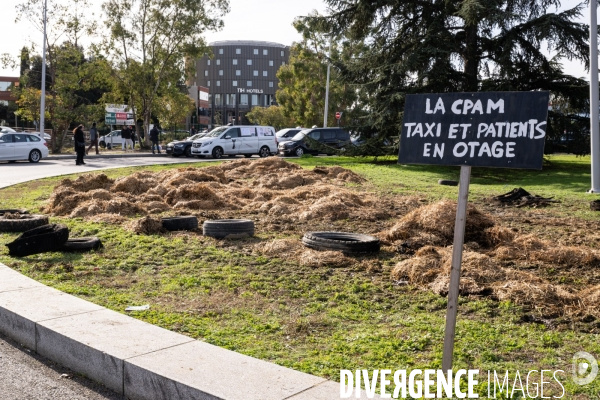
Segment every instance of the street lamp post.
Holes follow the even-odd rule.
[[[43,18],[43,43],[42,66],[42,78],[41,89],[40,112],[40,131],[43,137],[45,120],[45,97],[46,75],[46,35],[47,13],[47,0],[44,1]],[[51,138],[54,139],[54,136]]]
[[[324,118],[323,127],[327,127],[328,123],[328,101],[329,91],[330,69],[330,62],[328,62],[327,71],[326,91],[325,100]],[[329,52],[329,57],[331,57],[331,37],[329,37],[330,41]]]
[[[598,54],[597,31],[597,0],[590,0],[590,114],[591,158],[591,180],[592,186],[588,193],[600,193],[600,145],[599,122],[599,106],[598,71]]]

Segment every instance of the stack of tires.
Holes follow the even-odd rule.
[[[21,232],[23,233],[12,242],[7,244],[10,256],[22,257],[46,252],[63,251],[81,251],[96,250],[103,246],[97,237],[69,238],[69,230],[67,226],[60,224],[49,224],[48,217],[43,215],[34,215],[30,214],[25,210],[0,210],[0,232]]]

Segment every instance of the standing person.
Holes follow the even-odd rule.
[[[194,136],[197,132],[194,126],[192,126],[190,132],[190,136]]]
[[[85,165],[85,162],[83,161],[85,153],[85,138],[83,130],[83,125],[79,125],[73,132],[74,136],[74,143],[76,154],[77,154],[76,165]]]
[[[154,152],[155,147],[159,154],[161,153],[159,145],[159,132],[155,124],[152,129],[151,129],[149,133],[149,137],[152,143],[152,153],[155,154],[155,150]]]
[[[134,149],[136,141],[136,131],[134,127],[135,126],[129,126],[129,127],[131,131],[132,146],[132,150]]]
[[[87,149],[85,153],[88,155],[90,150],[95,144],[96,154],[99,154],[98,143],[98,132],[96,127],[96,123],[94,122],[91,127],[89,133],[90,131],[90,145]]]
[[[127,150],[127,146],[129,145],[132,149],[133,150],[131,138],[131,131],[128,126],[124,125],[121,131],[121,136],[123,141],[122,146],[122,150],[128,151]]]

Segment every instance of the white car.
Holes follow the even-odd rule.
[[[121,147],[124,141],[121,136],[121,130],[113,130],[109,134],[99,137],[99,144],[101,147],[110,149],[114,147]]]
[[[46,140],[34,134],[19,132],[10,132],[6,133],[0,133],[0,160],[12,162],[19,160],[28,160],[33,163],[37,163],[43,158],[47,157],[49,153]]]
[[[225,126],[214,129],[202,138],[194,141],[192,145],[191,156],[220,158],[224,155],[243,155],[247,157],[257,154],[261,157],[266,157],[277,152],[277,143],[274,128],[269,126]]]

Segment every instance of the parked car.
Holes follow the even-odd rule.
[[[276,136],[278,143],[284,143],[282,142],[290,141],[296,134],[302,130],[304,129],[302,128],[286,128],[276,132]]]
[[[165,148],[166,153],[170,154],[174,157],[178,157],[184,154],[187,158],[192,156],[191,151],[194,140],[204,137],[208,133],[199,133],[180,141],[174,141],[167,144]]]
[[[351,143],[350,137],[349,133],[339,128],[316,128],[312,129],[306,129],[299,132],[289,141],[278,144],[278,151],[280,155],[289,156],[293,155],[300,156],[307,154],[319,154],[320,151],[312,146],[309,140],[305,139],[308,137],[319,142],[324,145],[337,149],[343,148]]]
[[[0,133],[9,133],[16,132],[15,130],[9,127],[4,126],[0,126]]]
[[[43,158],[47,157],[49,153],[46,140],[34,134],[19,132],[10,132],[6,133],[0,133],[0,160],[12,162],[20,160],[28,160],[33,163],[37,163]]]
[[[113,147],[121,147],[124,141],[121,136],[121,130],[113,130],[109,134],[99,137],[99,144],[102,148],[106,148],[110,149]]]
[[[220,158],[224,155],[236,155],[240,154],[249,157],[257,153],[261,157],[266,157],[277,152],[277,145],[274,128],[269,126],[224,126],[215,129],[208,133],[205,137],[194,140],[191,151],[193,156]]]

